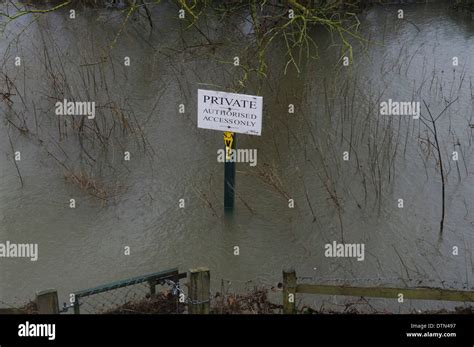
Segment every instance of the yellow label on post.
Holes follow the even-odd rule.
[[[234,133],[230,132],[224,132],[224,141],[226,148],[226,157],[228,161],[231,157],[231,152],[232,148],[233,140]]]

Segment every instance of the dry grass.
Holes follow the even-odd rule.
[[[131,301],[119,307],[109,310],[102,312],[102,314],[169,314],[184,313],[185,305],[177,303],[177,297],[172,295],[171,291],[166,291],[160,293],[153,297],[148,297],[145,299],[137,301]]]
[[[7,305],[10,307],[4,308],[0,308],[0,315],[21,314],[38,314],[38,312],[37,305],[35,301],[29,301],[28,303],[20,307],[16,307],[15,305]]]
[[[217,293],[211,308],[211,313],[216,314],[272,314],[280,312],[283,305],[279,305],[271,303],[268,298],[268,291],[265,289],[256,287],[248,293],[240,294],[231,293],[223,295],[219,293]]]
[[[256,288],[244,294],[223,294],[217,293],[211,302],[210,314],[270,314],[277,313],[283,306],[271,303],[268,299],[268,293],[266,289]],[[154,297],[148,297],[142,300],[128,302],[122,306],[102,312],[102,314],[168,314],[185,313],[186,304],[177,303],[177,298],[168,290],[158,294]]]
[[[83,172],[83,171],[76,173],[68,171],[64,175],[66,181],[75,185],[85,192],[105,202],[107,202],[109,195],[103,185],[97,181],[87,173]]]

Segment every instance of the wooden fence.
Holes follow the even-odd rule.
[[[304,284],[298,284],[295,270],[291,269],[283,272],[283,310],[285,314],[292,314],[296,313],[296,293],[328,295],[336,295],[362,297],[369,297],[395,299],[398,300],[402,293],[403,299],[430,300],[468,302],[474,302],[474,291],[464,291],[422,287],[414,288],[371,287],[338,286],[334,285]]]
[[[415,288],[367,287],[342,286],[298,283],[295,270],[283,271],[283,314],[296,314],[296,293],[307,294],[334,295],[383,298],[398,300],[402,294],[404,299],[468,302],[474,302],[474,291],[466,291],[419,287]],[[173,269],[125,280],[114,282],[75,293],[74,313],[80,313],[80,299],[95,294],[113,290],[138,283],[148,283],[151,296],[155,295],[155,286],[168,278],[176,281],[188,277],[188,295],[185,302],[188,306],[188,314],[210,314],[210,271],[206,268],[189,269],[188,273],[179,274],[177,269]],[[36,293],[35,303],[39,314],[57,314],[65,311],[59,309],[57,290],[51,289]],[[6,314],[23,313],[18,309],[1,309],[0,314]]]
[[[67,312],[69,308],[73,308],[75,314],[81,313],[81,300],[87,297],[93,296],[97,294],[109,292],[122,288],[135,285],[139,283],[148,284],[149,297],[153,297],[156,293],[156,285],[162,284],[167,280],[171,280],[176,283],[185,278],[189,277],[188,288],[188,295],[184,302],[188,307],[188,313],[193,314],[209,314],[210,310],[210,273],[209,269],[201,267],[202,268],[190,269],[188,273],[179,274],[178,269],[173,269],[136,277],[110,283],[73,293],[73,303],[68,307],[66,304],[61,310],[58,303],[58,292],[54,289],[50,289],[36,293],[35,301],[38,314],[57,314]],[[0,309],[0,314],[20,314],[25,312],[20,309],[14,308],[7,308],[5,309]]]

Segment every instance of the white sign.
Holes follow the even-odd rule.
[[[261,135],[262,119],[262,111],[263,97],[240,94],[198,89],[198,128],[233,132],[254,135]]]

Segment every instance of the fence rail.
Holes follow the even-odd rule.
[[[187,274],[179,274],[177,268],[168,270],[145,275],[139,276],[132,278],[113,282],[88,289],[79,291],[74,293],[76,298],[88,296],[128,286],[145,282],[154,283],[158,284],[159,280],[185,278]]]
[[[154,296],[156,292],[156,285],[160,284],[164,284],[166,280],[171,280],[174,282],[178,282],[181,278],[186,278],[187,274],[186,273],[180,274],[177,268],[167,270],[158,272],[122,280],[79,291],[73,293],[73,305],[75,314],[79,314],[80,312],[81,301],[85,298],[99,294],[109,292],[123,288],[146,283],[148,286],[149,296]],[[144,294],[144,288],[141,288],[141,294]]]
[[[354,296],[399,299],[401,293],[404,299],[427,300],[447,301],[470,302],[474,302],[474,291],[466,291],[452,290],[437,288],[428,288],[424,287],[410,288],[376,287],[364,287],[342,286],[329,285],[307,284],[298,284],[295,270],[291,270],[283,271],[283,306],[285,314],[294,314],[296,311],[296,293],[312,294],[331,295]]]

